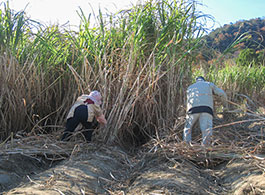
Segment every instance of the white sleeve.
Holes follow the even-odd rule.
[[[220,96],[224,102],[225,104],[226,107],[227,105],[227,95],[223,90],[219,88],[215,85],[212,83],[210,83],[212,89],[214,94]]]

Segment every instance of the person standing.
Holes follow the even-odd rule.
[[[95,118],[97,122],[103,125],[107,125],[107,121],[100,106],[102,103],[102,97],[99,91],[94,90],[96,91],[92,91],[89,95],[85,94],[82,95],[78,97],[76,101],[71,108],[67,116],[66,127],[63,135],[61,139],[63,141],[69,141],[71,135],[75,130],[78,126],[80,123],[86,129],[82,132],[87,141],[89,142],[91,141],[93,130],[94,132],[93,125],[93,119]]]
[[[204,77],[200,76],[196,78],[196,82],[188,87],[187,92],[187,106],[186,123],[184,129],[183,135],[183,139],[186,143],[191,144],[191,135],[192,129],[197,120],[199,123],[202,134],[202,145],[206,146],[211,144],[212,131],[213,121],[212,123],[213,117],[213,94],[220,96],[222,99],[226,110],[228,107],[227,100],[227,96],[225,92],[212,83],[205,81]]]

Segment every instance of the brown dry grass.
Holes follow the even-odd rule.
[[[34,135],[23,137],[14,136],[11,140],[1,146],[1,155],[19,154],[25,156],[29,156],[33,159],[44,158],[54,162],[64,160],[56,166],[36,175],[29,176],[21,187],[12,189],[6,194],[30,192],[38,194],[65,194],[69,193],[86,194],[196,194],[262,194],[265,190],[264,182],[265,158],[264,124],[265,120],[261,117],[257,118],[247,115],[242,118],[236,117],[232,113],[223,120],[214,120],[216,127],[214,134],[215,145],[211,147],[203,147],[199,145],[201,134],[195,130],[193,147],[184,144],[179,137],[182,131],[183,121],[176,125],[174,130],[158,132],[157,136],[132,153],[114,145],[106,145],[95,140],[91,143],[85,143],[83,138],[77,134],[72,142],[58,142],[60,135]]]

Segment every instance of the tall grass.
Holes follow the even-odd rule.
[[[3,4],[3,10],[0,11],[0,42],[1,48],[6,47],[8,47],[15,55],[16,48],[21,44],[21,40],[23,39],[24,32],[27,25],[27,19],[26,21],[24,12],[21,12],[15,13],[11,10],[9,6],[9,2],[7,1],[8,2]]]
[[[47,27],[35,24],[37,31],[31,29],[32,23],[25,17],[24,12],[15,13],[6,5],[5,9],[1,11],[2,16],[9,16],[0,21],[1,31],[0,76],[0,108],[1,138],[8,136],[11,132],[15,133],[20,130],[33,133],[47,131],[58,131],[63,130],[65,117],[72,103],[82,93],[87,93],[95,89],[101,91],[104,99],[103,107],[108,121],[108,126],[97,133],[97,138],[105,142],[115,142],[125,145],[129,143],[134,145],[152,136],[166,132],[173,128],[176,119],[179,115],[185,100],[185,89],[192,79],[192,64],[195,64],[202,30],[197,22],[203,15],[197,14],[195,1],[178,1],[170,0],[158,1],[150,0],[141,5],[135,6],[128,10],[106,16],[99,9],[98,20],[99,26],[91,26],[90,17],[85,16],[81,8],[79,12],[81,24],[78,32],[67,30],[55,25]],[[227,80],[227,75],[233,73],[224,71],[219,76],[224,78],[228,88],[232,87]]]
[[[251,99],[256,102],[257,106],[264,106],[265,100],[264,102],[265,86],[265,65],[257,66],[244,66],[236,64],[235,60],[228,59],[224,61],[222,66],[213,65],[206,70],[203,68],[199,68],[194,71],[193,76],[193,80],[200,75],[204,75],[209,81],[213,82],[217,85],[222,88],[226,91],[228,95],[230,100],[236,101],[240,101],[242,99],[237,97],[247,97]]]
[[[165,130],[173,124],[178,111],[178,105],[182,103],[182,92],[181,90],[183,82],[189,73],[190,63],[193,59],[191,54],[198,40],[193,36],[196,30],[196,17],[193,8],[194,4],[181,2],[169,2],[165,1],[159,2],[150,1],[143,6],[137,6],[123,13],[118,21],[110,21],[108,30],[103,26],[100,28],[104,43],[100,44],[104,51],[103,56],[99,56],[99,63],[93,66],[99,68],[97,74],[102,84],[100,87],[108,101],[106,106],[109,124],[102,135],[104,140],[118,140],[118,142],[125,141],[129,134],[133,134],[139,131],[148,133],[158,131],[162,129]]]
[[[24,12],[17,13],[10,8],[8,2],[4,6],[4,10],[1,10],[0,33],[1,40],[0,45],[1,49],[0,58],[1,56],[0,85],[0,116],[1,128],[0,138],[8,136],[11,132],[15,133],[20,130],[33,131],[37,128],[42,132],[45,130],[42,126],[52,125],[54,128],[57,124],[57,120],[60,121],[60,109],[65,105],[64,97],[70,94],[72,95],[73,91],[69,91],[63,90],[69,85],[68,81],[64,83],[62,79],[65,75],[64,67],[66,67],[66,62],[65,57],[69,57],[68,53],[72,50],[65,46],[65,40],[68,40],[59,31],[57,27],[51,27],[44,30],[36,23],[26,18]],[[34,25],[39,28],[35,35],[32,28]],[[62,36],[64,40],[60,39]]]

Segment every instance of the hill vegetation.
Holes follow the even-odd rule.
[[[255,51],[259,51],[264,49],[265,47],[265,39],[264,41],[265,33],[265,19],[259,18],[255,18],[257,19],[245,20],[239,21],[234,24],[227,24],[222,27],[218,28],[214,30],[206,36],[205,37],[208,46],[221,52],[223,52],[236,40],[240,38],[244,38],[240,42],[240,43],[236,45],[237,50],[238,49],[254,49]]]
[[[252,63],[262,65],[264,65],[265,55],[265,19],[259,18],[255,18],[257,19],[245,20],[239,21],[234,24],[227,24],[222,27],[216,29],[207,35],[203,37],[205,43],[206,51],[203,55],[206,60],[212,60],[215,55],[210,55],[209,49],[218,52],[226,54],[228,53],[232,54],[235,53],[234,57],[239,57],[236,60],[237,64],[248,65]]]

